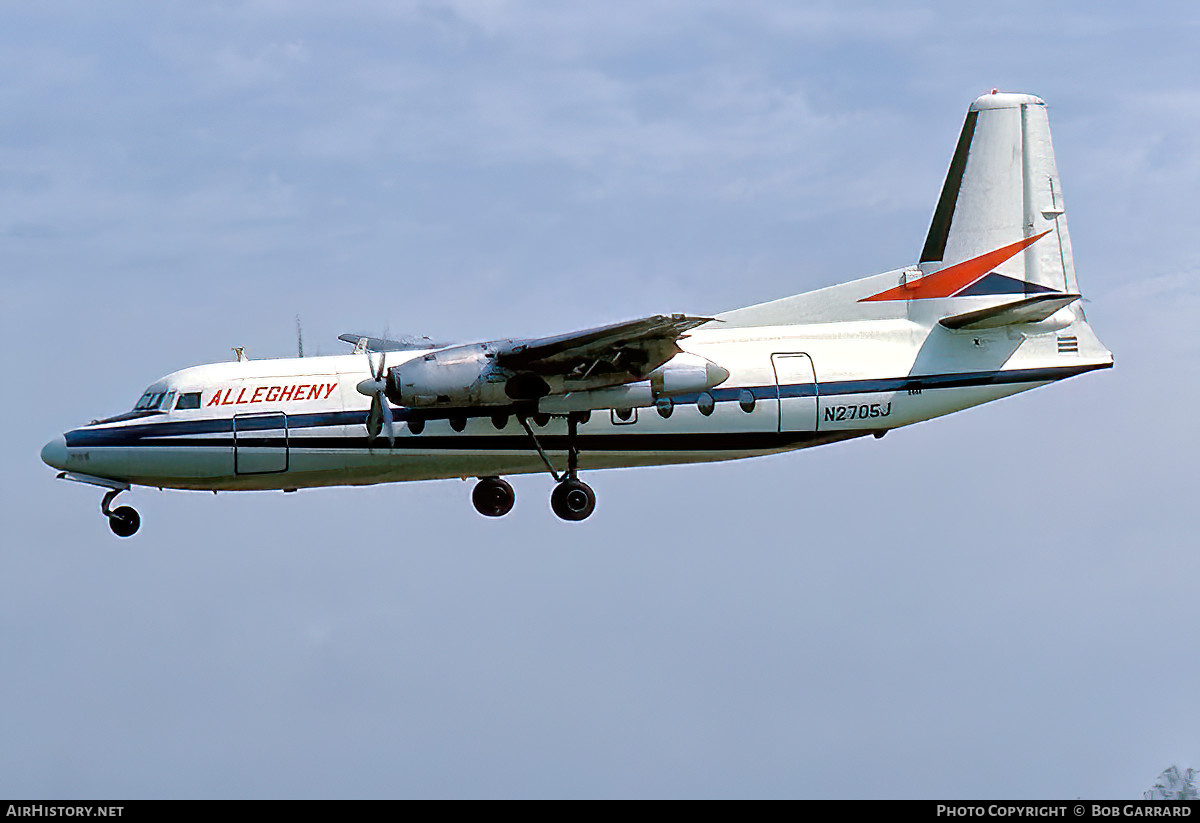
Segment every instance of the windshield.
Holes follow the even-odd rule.
[[[149,411],[158,409],[162,404],[167,392],[163,391],[146,391],[138,401],[132,411]]]
[[[176,394],[174,390],[169,391],[152,389],[146,391],[139,399],[131,411],[114,416],[90,421],[90,425],[120,422],[164,413],[170,408]]]

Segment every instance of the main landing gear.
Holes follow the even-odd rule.
[[[110,509],[110,505],[113,500],[124,489],[112,489],[105,494],[101,504],[101,511],[108,518],[110,529],[119,537],[129,537],[136,533],[140,526],[140,517],[137,511],[129,506],[121,506],[115,509]]]
[[[563,520],[572,521],[581,521],[591,515],[595,508],[596,498],[594,491],[584,482],[574,477],[564,477],[556,486],[551,495],[551,507],[555,514]]]
[[[472,501],[477,511],[484,516],[493,517],[500,517],[510,512],[515,504],[515,492],[508,482],[499,477],[484,477],[479,480],[472,493]]]
[[[570,413],[567,418],[568,426],[568,466],[566,472],[560,475],[555,472],[545,453],[525,418],[520,418],[520,422],[533,441],[538,452],[557,484],[551,496],[551,508],[559,518],[569,521],[582,521],[593,513],[596,503],[596,496],[590,486],[578,479],[578,459],[577,430],[580,417],[577,413]]]
[[[518,420],[529,436],[547,469],[557,484],[551,495],[551,508],[557,516],[566,521],[582,521],[593,513],[596,503],[595,493],[590,486],[578,478],[578,460],[577,431],[580,415],[572,413],[568,415],[568,469],[560,474],[554,468],[525,416],[519,416]],[[515,493],[510,484],[498,477],[482,477],[472,492],[472,502],[479,513],[489,517],[500,517],[511,511],[515,502]]]

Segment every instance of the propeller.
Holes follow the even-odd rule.
[[[368,442],[373,442],[382,432],[386,433],[389,447],[394,446],[393,415],[391,407],[386,395],[386,382],[384,378],[386,367],[386,353],[381,353],[377,367],[374,361],[372,351],[366,351],[371,378],[359,382],[356,387],[358,392],[373,399],[366,423]]]

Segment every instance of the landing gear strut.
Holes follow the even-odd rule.
[[[569,521],[582,521],[593,513],[596,503],[596,495],[589,485],[578,479],[578,465],[579,451],[577,443],[577,430],[580,416],[576,413],[571,413],[567,415],[568,431],[568,469],[561,475],[555,471],[539,441],[524,416],[519,418],[521,424],[532,440],[534,445],[547,468],[558,484],[551,495],[551,508],[559,518]]]
[[[124,489],[113,489],[105,494],[101,504],[101,511],[108,518],[110,529],[119,537],[129,537],[136,533],[140,526],[140,517],[137,511],[129,506],[121,506],[115,509],[109,509],[114,498]]]
[[[477,511],[484,516],[493,517],[500,517],[511,511],[515,503],[515,493],[511,485],[500,477],[484,477],[479,480],[472,493],[472,501]]]

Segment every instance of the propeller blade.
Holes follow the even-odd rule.
[[[393,413],[390,404],[382,392],[377,396],[381,401],[383,424],[390,448],[394,446],[393,419]]]
[[[366,423],[368,442],[372,443],[385,429],[389,447],[394,446],[393,415],[391,407],[386,395],[386,384],[383,379],[386,367],[386,353],[381,353],[377,366],[372,352],[367,350],[368,365],[371,378],[359,382],[356,387],[358,392],[371,397],[371,404]]]
[[[381,396],[377,393],[372,399],[370,410],[366,421],[367,437],[369,442],[372,442],[380,433],[384,416],[382,409],[384,404],[381,401]]]

